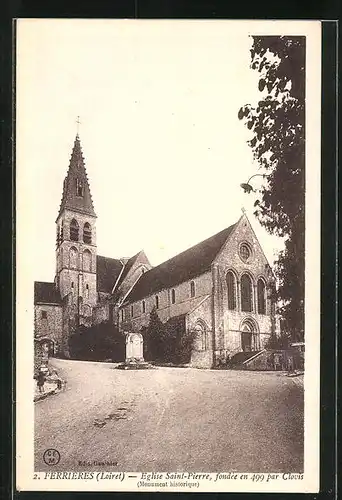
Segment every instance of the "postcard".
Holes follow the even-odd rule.
[[[16,24],[16,350],[16,488],[23,491],[319,492],[320,252],[321,23],[314,21],[17,19]]]

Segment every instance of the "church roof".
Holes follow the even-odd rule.
[[[102,292],[111,293],[113,287],[119,276],[123,266],[122,262],[118,259],[115,259],[97,255],[97,291]]]
[[[127,260],[128,261],[124,264],[124,268],[122,273],[120,276],[118,281],[116,285],[116,290],[117,290],[123,281],[134,264],[140,253],[139,251],[138,253],[133,256]]]
[[[92,216],[96,216],[90,191],[90,189],[83,156],[79,136],[77,133],[74,143],[67,174],[64,180],[62,197],[58,217],[64,209],[74,210]],[[76,186],[77,182],[82,183],[83,192],[83,196],[77,196]]]
[[[176,285],[200,275],[209,270],[213,261],[226,241],[236,224],[232,225],[213,236],[190,248],[161,264],[144,273],[126,298],[126,302],[134,302],[162,290]]]
[[[48,282],[37,282],[37,280],[34,284],[34,303],[36,304],[40,303],[49,304],[61,304],[61,298],[59,293],[56,288],[54,283]]]

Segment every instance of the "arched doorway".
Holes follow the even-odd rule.
[[[251,320],[247,320],[245,321],[244,321],[241,327],[241,345],[242,349],[244,352],[248,352],[255,351],[257,348],[257,331],[256,327],[252,321]]]
[[[195,329],[195,343],[194,345],[196,350],[201,351],[207,350],[208,349],[208,345],[207,330],[206,325],[203,321],[199,320],[196,322]]]

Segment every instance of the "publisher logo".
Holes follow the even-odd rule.
[[[60,459],[60,453],[55,449],[47,449],[44,453],[43,458],[44,462],[48,465],[55,465],[59,463]]]

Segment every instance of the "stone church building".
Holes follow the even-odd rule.
[[[53,341],[55,353],[68,356],[68,339],[78,325],[89,326],[107,321],[117,325],[123,331],[139,331],[148,324],[151,311],[155,309],[163,323],[175,317],[183,322],[184,330],[195,332],[195,340],[191,360],[193,366],[210,368],[240,351],[259,351],[276,328],[274,308],[270,298],[270,290],[274,282],[272,271],[245,213],[236,223],[156,267],[152,267],[143,250],[130,258],[115,259],[98,255],[96,241],[96,216],[78,134],[74,143],[67,175],[64,180],[62,198],[56,222],[56,266],[54,282],[34,282],[35,337],[49,337]]]

